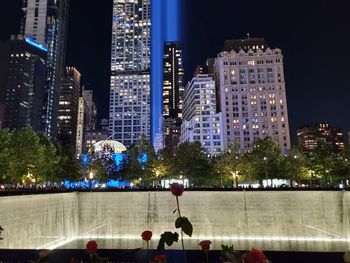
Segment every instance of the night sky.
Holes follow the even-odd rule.
[[[187,79],[191,78],[195,66],[205,62],[206,58],[216,56],[221,50],[225,40],[244,37],[248,33],[253,37],[264,37],[271,47],[281,48],[285,57],[284,61],[290,126],[290,133],[295,144],[296,129],[304,124],[325,121],[346,131],[350,128],[350,17],[350,0],[284,0],[252,0],[248,1],[228,0],[183,0],[182,27],[182,37],[184,44],[184,60]],[[82,82],[91,84],[94,88],[100,117],[108,117],[110,52],[112,11],[112,0],[89,1],[85,0],[71,0],[66,64],[74,66],[82,73]],[[7,40],[10,34],[17,33],[19,28],[21,0],[5,0],[0,9],[0,41]]]

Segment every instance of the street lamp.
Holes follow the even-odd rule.
[[[88,179],[90,187],[91,189],[92,187],[92,182],[94,178],[94,174],[93,171],[90,171],[89,176],[89,181]]]
[[[267,163],[267,157],[265,157],[263,158],[265,165],[265,174],[266,184],[266,188],[268,185],[268,178]]]
[[[298,158],[298,156],[296,155],[294,155],[295,165],[294,163],[295,170],[295,174],[296,180],[300,181],[298,179],[298,169],[297,162],[296,162]],[[293,187],[293,183],[291,178],[291,183],[290,181],[291,187]]]
[[[238,171],[234,171],[236,172],[231,172],[232,174],[232,188],[237,188],[237,183]]]

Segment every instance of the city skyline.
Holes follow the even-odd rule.
[[[326,121],[335,126],[339,126],[346,132],[349,128],[350,118],[347,113],[347,99],[350,95],[349,87],[350,82],[347,78],[346,55],[346,47],[350,45],[350,40],[345,28],[348,18],[344,15],[348,5],[345,1],[337,1],[333,4],[322,2],[318,4],[314,1],[303,4],[303,9],[295,3],[287,3],[282,7],[272,5],[271,12],[263,3],[243,4],[237,4],[236,8],[242,11],[234,17],[228,15],[234,4],[227,1],[220,5],[209,7],[209,3],[205,1],[199,6],[189,0],[183,10],[185,19],[183,29],[182,39],[184,43],[184,58],[186,81],[192,77],[195,65],[203,63],[206,58],[215,56],[221,51],[223,41],[228,39],[241,38],[248,32],[254,37],[263,37],[269,42],[271,46],[281,48],[285,57],[285,68],[287,97],[289,112],[290,128],[293,144],[296,144],[296,129],[306,124],[322,121]],[[108,111],[104,105],[108,105],[109,75],[108,71],[110,51],[110,37],[112,1],[100,4],[96,7],[85,2],[83,6],[79,1],[71,2],[68,35],[67,65],[72,65],[82,72],[83,83],[91,83],[95,88],[96,99],[100,109],[99,117],[107,117]],[[7,4],[9,8],[6,14],[16,14],[13,19],[8,15],[0,16],[15,23],[9,23],[9,28],[2,27],[0,35],[2,41],[9,38],[10,33],[16,33],[19,25],[17,16],[21,13],[17,9],[19,0]],[[82,45],[79,41],[82,34],[89,35],[89,40]],[[250,14],[251,19],[247,20],[243,19],[246,14]],[[82,52],[88,51],[89,56],[83,57]],[[96,19],[90,19],[94,12]],[[92,26],[80,27],[86,23]],[[96,72],[96,68],[101,68],[101,72]]]

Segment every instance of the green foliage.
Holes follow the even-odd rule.
[[[243,156],[240,151],[239,149],[239,145],[235,142],[234,144],[230,146],[230,148],[221,155],[215,158],[214,161],[214,169],[216,173],[220,180],[220,185],[223,186],[223,183],[229,180],[232,180],[233,187],[238,185],[239,170],[240,171],[242,167],[242,162]]]
[[[66,179],[70,181],[76,181],[82,178],[82,168],[79,164],[78,160],[74,155],[72,151],[69,146],[65,146],[63,147],[58,147],[58,154],[59,158],[58,169],[57,175],[58,173],[58,180],[62,180]]]
[[[308,161],[307,157],[303,152],[296,148],[290,151],[286,157],[286,179],[294,180],[295,181],[299,183],[304,180],[306,180],[310,178],[310,176],[307,165],[308,165]]]
[[[12,154],[13,150],[12,149],[12,144],[11,142],[14,135],[13,133],[8,130],[0,130],[0,183],[4,182],[6,183],[10,181],[9,167]]]
[[[323,140],[317,140],[316,146],[314,150],[309,154],[309,165],[310,169],[312,172],[312,177],[315,179],[321,179],[321,182],[324,183],[328,182],[332,183],[333,179],[332,175],[334,171],[333,168],[334,166],[335,156],[332,150],[332,146]]]
[[[253,144],[251,153],[246,153],[243,158],[242,172],[246,180],[259,180],[261,184],[263,179],[282,178],[286,178],[286,162],[285,158],[277,144],[271,138],[267,137],[262,139],[257,139]]]
[[[67,150],[62,149],[57,146],[48,138],[44,135],[35,133],[31,128],[25,128],[15,132],[11,132],[7,130],[0,130],[0,182],[10,183],[15,184],[19,183],[24,185],[45,182],[57,182],[66,179],[79,178],[81,174],[80,168],[74,155]]]
[[[223,245],[221,245],[222,251],[221,250],[221,255],[229,262],[234,263],[238,262],[237,256],[238,252],[233,249],[233,246]]]
[[[9,170],[13,183],[19,183],[28,181],[29,179],[33,182],[39,175],[34,173],[39,171],[42,160],[44,154],[43,149],[40,145],[40,139],[35,132],[28,128],[24,128],[17,132],[16,132],[14,137],[12,141],[12,150],[13,148],[12,156],[9,167]]]
[[[164,250],[165,248],[165,244],[167,244],[167,246],[171,246],[173,243],[178,242],[179,238],[179,237],[178,233],[174,232],[174,233],[166,231],[162,234],[157,247],[158,250]]]
[[[123,175],[126,180],[131,181],[136,180],[141,177],[145,181],[149,181],[152,179],[154,172],[154,164],[156,156],[153,146],[146,137],[142,135],[137,145],[133,145],[129,147],[128,152],[128,162],[123,170]],[[139,163],[138,159],[145,154],[147,155],[147,163]]]
[[[175,152],[172,163],[171,168],[171,173],[174,178],[179,178],[181,175],[185,178],[190,180],[192,184],[199,185],[206,184],[212,179],[213,171],[212,166],[209,158],[205,154],[199,142],[194,142],[192,143],[186,142],[179,145]]]
[[[193,231],[193,227],[191,223],[187,217],[178,217],[175,222],[175,227],[177,228],[181,228],[181,229],[184,233],[190,237],[192,236]]]

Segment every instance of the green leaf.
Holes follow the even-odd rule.
[[[157,250],[164,250],[165,248],[165,243],[162,239],[162,237],[159,241],[157,248]]]
[[[181,228],[184,233],[190,237],[192,236],[193,231],[193,227],[191,223],[187,217],[180,217],[176,219],[175,223],[175,227],[177,228]]]
[[[178,217],[175,222],[175,227],[178,228],[182,228],[182,227],[184,223],[184,218],[182,217]]]
[[[160,250],[164,249],[166,243],[169,247],[170,246],[175,242],[178,242],[179,235],[175,231],[174,233],[170,232],[164,232],[161,236],[157,249]]]

